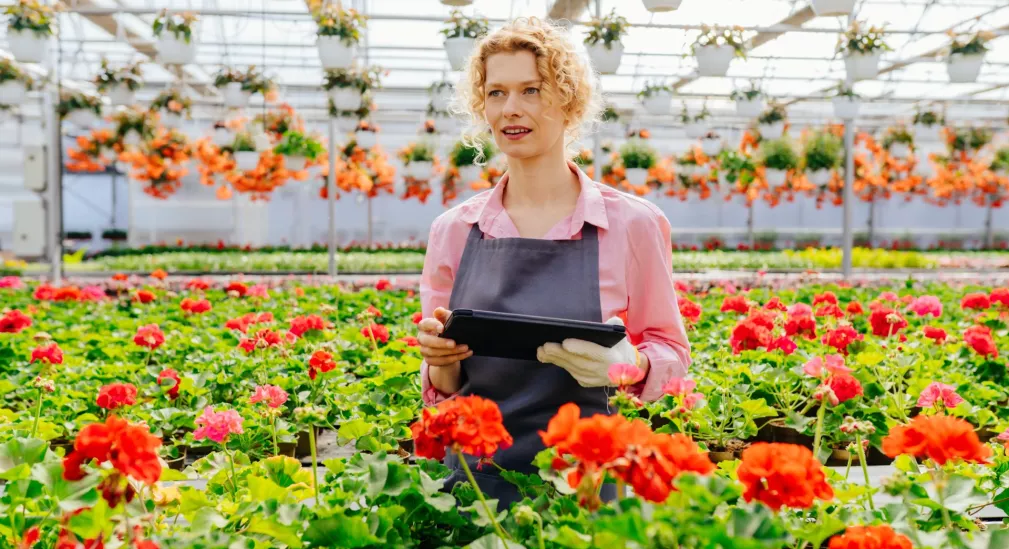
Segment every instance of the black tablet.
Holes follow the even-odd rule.
[[[569,338],[585,340],[607,347],[613,347],[626,336],[625,326],[593,322],[465,309],[455,309],[451,314],[440,337],[453,340],[458,345],[466,345],[478,356],[531,360],[536,360],[537,348],[548,342],[560,343]]]

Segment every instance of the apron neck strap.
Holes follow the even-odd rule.
[[[596,226],[584,221],[581,233],[582,237],[582,240],[593,242],[598,240],[598,231]],[[478,223],[474,223],[472,226],[467,238],[467,242],[474,241],[483,240],[484,234],[480,228]]]

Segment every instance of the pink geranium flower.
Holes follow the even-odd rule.
[[[921,317],[930,315],[938,319],[942,315],[943,309],[942,304],[938,298],[934,296],[921,296],[910,303],[908,309]]]
[[[625,363],[615,363],[610,366],[608,372],[608,377],[613,384],[620,387],[626,387],[640,382],[644,377],[644,373],[641,369],[634,365]]]
[[[812,316],[813,312],[812,308],[808,305],[804,303],[796,303],[788,308],[788,314],[790,317],[807,316]]]
[[[207,438],[218,443],[224,443],[230,435],[243,433],[242,422],[243,420],[237,412],[233,410],[226,410],[219,412],[215,412],[209,405],[194,423],[200,427],[193,432],[194,440],[201,440]]]
[[[954,386],[937,382],[932,382],[921,394],[917,402],[917,406],[922,407],[931,407],[937,402],[942,402],[945,407],[950,408],[954,408],[965,400],[957,394]]]
[[[689,395],[696,387],[696,381],[692,379],[680,378],[671,378],[662,388],[663,393],[672,396],[676,396]]]
[[[250,399],[250,403],[254,404],[258,402],[265,401],[270,408],[280,408],[288,399],[288,393],[278,386],[272,385],[261,385],[256,387],[254,394]]]
[[[803,372],[812,377],[822,377],[825,369],[831,375],[849,374],[853,371],[845,365],[844,357],[838,354],[826,355],[826,360],[818,356],[811,359],[803,366]]]

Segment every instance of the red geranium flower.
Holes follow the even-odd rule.
[[[846,312],[851,315],[860,315],[864,314],[864,309],[860,302],[856,301],[851,301],[846,307]]]
[[[283,345],[286,341],[284,336],[279,333],[269,329],[261,329],[251,338],[244,338],[240,340],[238,347],[247,353],[251,353],[257,349],[264,349],[272,347],[277,347]]]
[[[735,326],[730,337],[730,344],[735,355],[744,350],[751,350],[768,347],[773,340],[774,321],[772,316],[766,313],[756,312]]]
[[[821,463],[815,459],[810,449],[803,446],[789,444],[757,442],[743,451],[741,462],[737,470],[738,479],[745,487],[743,497],[748,502],[758,500],[777,512],[783,507],[808,509],[813,506],[814,499],[831,500],[834,496],[833,488],[827,483]]]
[[[419,347],[420,345],[419,341],[416,337],[412,336],[405,336],[397,340],[404,343],[410,347]]]
[[[379,279],[374,287],[378,291],[384,291],[389,289],[393,286],[390,281],[385,279]]]
[[[830,541],[828,549],[914,549],[910,539],[903,535],[896,532],[888,525],[880,525],[876,526],[850,526],[841,534],[833,537]]]
[[[944,415],[918,415],[913,418],[909,424],[896,426],[891,429],[889,433],[882,441],[882,452],[891,458],[904,454],[922,458],[928,458],[941,466],[951,461],[959,460],[976,463],[987,463],[992,451],[988,446],[980,442],[972,424],[962,419]]]
[[[502,415],[496,403],[478,396],[467,396],[455,398],[441,402],[436,409],[428,408],[423,410],[420,419],[410,426],[415,445],[415,453],[420,457],[440,460],[445,457],[446,448],[479,457],[491,457],[499,448],[506,449],[512,445],[512,437],[504,428]]]
[[[361,334],[367,337],[374,337],[374,339],[383,343],[387,343],[390,338],[388,328],[384,325],[372,323],[370,325],[361,329]]]
[[[838,305],[838,300],[835,294],[831,291],[827,291],[820,294],[815,295],[813,301],[812,306],[815,307],[820,304],[823,303],[827,304]]]
[[[187,282],[186,287],[187,289],[192,290],[203,291],[209,289],[210,285],[208,281],[198,278],[194,278]]]
[[[814,396],[817,398],[828,398],[831,404],[835,406],[863,394],[863,389],[859,381],[851,375],[843,373],[835,373],[828,378],[821,391],[818,391]]]
[[[1002,307],[1009,308],[1009,287],[994,288],[990,294],[990,303],[993,305],[1001,305]]]
[[[146,290],[141,289],[136,292],[133,297],[133,300],[142,304],[146,304],[156,300],[156,296],[153,292]]]
[[[47,345],[38,347],[32,351],[30,363],[41,361],[51,364],[63,364],[63,353],[56,342]]]
[[[767,349],[769,353],[780,349],[786,356],[794,353],[797,348],[796,343],[786,336],[778,338],[771,342]]]
[[[248,286],[241,282],[234,281],[225,286],[225,292],[229,294],[234,293],[239,297],[245,297],[249,290]]]
[[[322,350],[316,350],[311,356],[309,360],[309,376],[311,380],[315,380],[318,373],[326,373],[336,368],[336,364],[331,354]]]
[[[168,274],[162,269],[156,269],[156,270],[152,272],[150,276],[153,278],[160,280],[164,280],[167,278]]]
[[[412,323],[416,325],[420,323],[423,318],[423,316],[422,312],[415,312],[412,317]]]
[[[4,314],[0,319],[0,333],[17,333],[32,325],[32,319],[16,308]]]
[[[900,314],[893,309],[888,307],[880,307],[871,313],[869,319],[873,334],[878,337],[889,337],[897,334],[902,330],[907,327],[908,323]]]
[[[803,337],[809,340],[814,340],[816,337],[816,322],[813,317],[806,315],[795,316],[790,315],[785,325],[785,334],[789,336],[793,336],[797,335]]]
[[[165,341],[165,337],[157,324],[150,324],[139,327],[133,340],[136,345],[153,350],[161,346]]]
[[[750,307],[750,303],[743,294],[738,296],[731,296],[724,298],[723,302],[720,309],[721,312],[735,312],[741,314],[748,314]]]
[[[242,316],[228,320],[225,324],[225,328],[238,330],[242,333],[246,333],[249,327],[254,324],[266,323],[270,323],[274,321],[273,313],[268,312],[262,313],[248,313]]]
[[[160,372],[157,378],[158,386],[165,387],[164,380],[171,380],[175,383],[166,390],[166,395],[172,400],[176,399],[179,395],[181,379],[177,371],[170,368],[166,368]]]
[[[63,476],[65,480],[80,480],[85,476],[81,466],[95,460],[100,463],[109,462],[119,472],[140,482],[152,485],[160,478],[161,468],[156,449],[161,446],[161,439],[150,434],[147,426],[130,424],[125,420],[110,415],[104,423],[95,423],[87,425],[77,434],[72,451],[64,459],[64,469]]]
[[[679,311],[682,317],[691,323],[696,323],[700,318],[702,311],[701,307],[696,303],[685,297],[682,297],[677,299]]]
[[[212,306],[208,300],[204,299],[195,300],[190,298],[186,298],[181,301],[180,306],[182,310],[192,314],[200,314],[205,313],[211,310]]]
[[[853,342],[862,339],[862,335],[857,332],[851,325],[842,325],[835,329],[827,332],[822,338],[822,343],[836,349],[844,355],[848,354],[848,346]]]
[[[934,340],[938,344],[943,344],[947,338],[947,334],[945,330],[941,328],[930,326],[925,326],[923,329],[923,335],[927,338]]]
[[[961,307],[965,310],[985,310],[991,307],[991,301],[988,295],[983,293],[971,293],[964,296],[961,301]]]
[[[136,404],[137,390],[135,386],[129,383],[111,383],[100,388],[96,401],[97,405],[102,408],[109,410],[113,410],[125,406]]]
[[[770,311],[787,311],[787,306],[782,302],[778,296],[773,296],[763,307],[764,309]]]
[[[824,317],[843,318],[845,315],[844,311],[836,304],[829,303],[831,304],[826,304],[816,309],[815,316],[818,317]]]
[[[964,341],[979,355],[985,357],[998,358],[999,354],[990,329],[985,326],[975,325],[967,329],[964,333]]]
[[[299,316],[291,319],[289,331],[296,336],[300,337],[305,333],[309,331],[323,331],[333,325],[318,315],[312,314],[305,316]]]

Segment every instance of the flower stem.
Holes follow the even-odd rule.
[[[225,444],[224,450],[227,455],[229,459],[229,463],[231,471],[231,491],[233,500],[237,502],[237,476],[235,468],[234,459],[233,453],[229,451]]]
[[[948,510],[945,504],[945,497],[944,493],[946,486],[946,480],[941,470],[936,469],[933,473],[933,478],[936,484],[937,491],[941,508],[941,512],[944,528],[948,530],[952,529],[952,525]]]
[[[852,453],[848,452],[848,457],[846,467],[845,474],[844,476],[846,481],[849,477],[850,471],[853,459]]]
[[[38,391],[38,400],[35,415],[31,432],[29,438],[33,438],[36,434],[38,426],[40,419],[41,412],[43,404],[43,389],[40,387]]]
[[[817,414],[817,421],[813,446],[814,459],[819,459],[819,455],[826,407],[826,397],[824,396]]]
[[[866,493],[870,510],[875,511],[874,501],[873,500],[872,491],[866,457],[862,442],[861,434],[856,434],[856,442],[857,450],[860,461],[860,465],[862,469],[867,492]]]
[[[462,452],[458,450],[454,450],[458,458],[469,481],[473,487],[476,493],[478,498],[482,505],[497,534],[507,547],[510,537],[504,531],[498,523],[496,519],[496,515],[491,511],[487,502],[472,473]]]
[[[537,535],[538,539],[539,549],[545,549],[545,544],[543,536],[543,528],[542,517],[537,513],[535,517],[537,528]]]
[[[312,462],[313,484],[313,490],[315,499],[316,507],[321,507],[319,495],[318,482],[317,460],[317,456],[315,434],[315,429],[314,425],[309,425],[309,436],[310,450]]]
[[[273,447],[275,456],[279,455],[279,446],[277,441],[276,422],[276,416],[271,413],[271,427]]]

